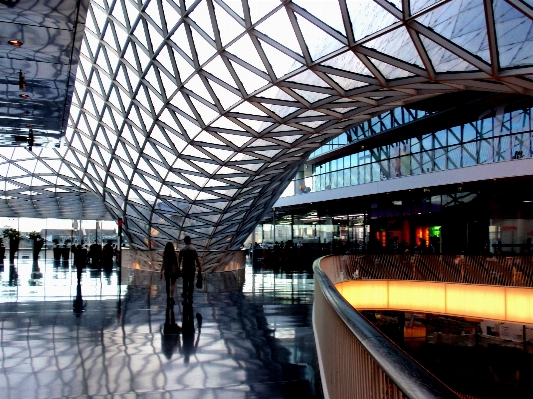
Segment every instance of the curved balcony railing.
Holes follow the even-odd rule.
[[[321,374],[324,396],[331,399],[344,398],[410,398],[414,399],[449,398],[456,398],[460,397],[420,365],[382,334],[341,296],[334,284],[344,279],[345,268],[339,257],[334,256],[317,259],[314,264],[315,282],[315,291],[313,311],[313,324]]]
[[[365,254],[363,255],[345,255],[337,259],[337,267],[338,278],[343,280],[350,279],[418,280],[489,285],[516,286],[533,287],[533,256],[489,256],[410,254],[395,255],[389,254]]]

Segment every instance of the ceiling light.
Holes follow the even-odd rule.
[[[19,95],[20,97],[26,99],[31,97],[27,94],[24,93]]]
[[[9,44],[16,47],[19,47],[23,45],[23,42],[21,40],[17,39],[12,39],[8,41]]]

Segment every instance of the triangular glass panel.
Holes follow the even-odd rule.
[[[277,140],[283,141],[283,142],[292,144],[293,143],[302,137],[304,136],[300,134],[294,134],[296,135],[284,136],[279,136],[274,138]]]
[[[294,31],[294,29],[285,9],[286,8],[282,8],[268,18],[256,27],[258,31],[268,36],[279,44],[302,56],[302,51]],[[279,28],[283,26],[283,29]]]
[[[162,81],[163,87],[160,89],[164,90],[164,94],[166,98],[170,97],[177,89],[176,81],[173,79],[171,80],[167,75],[167,74],[162,72],[160,75]]]
[[[94,23],[98,28],[100,32],[102,32],[104,25],[107,21],[107,14],[97,6],[92,6],[92,10],[94,14]],[[96,30],[93,32],[97,33]]]
[[[171,40],[179,47],[184,51],[186,55],[190,57],[191,59],[193,58],[189,41],[188,36],[187,36],[184,23],[182,23],[179,27],[174,33],[171,37]]]
[[[218,145],[223,146],[225,146],[225,143],[220,140],[210,133],[205,131],[202,131],[195,139],[196,142],[206,143]]]
[[[130,38],[128,34],[127,29],[121,25],[115,22],[114,21],[116,36],[117,34],[117,40],[119,48],[119,53],[123,50],[127,42]]]
[[[195,71],[194,67],[193,67],[189,61],[184,58],[174,49],[173,48],[173,52],[176,63],[181,81],[184,81],[188,79]]]
[[[440,1],[441,0],[410,0],[411,12],[413,14],[415,14],[424,9]],[[399,1],[401,0],[396,0]]]
[[[371,58],[372,63],[373,63],[385,78],[390,80],[400,78],[404,78],[409,76],[413,76],[414,74],[400,68],[384,62]]]
[[[325,66],[329,66],[341,70],[351,72],[362,75],[369,76],[374,76],[351,50],[346,52],[322,63]]]
[[[261,131],[259,130],[262,126],[264,122],[252,119],[238,118],[237,119],[246,125],[252,130],[256,132],[257,132]]]
[[[325,123],[327,121],[315,121],[311,122],[299,122],[299,124],[310,127],[311,128],[315,128]]]
[[[176,107],[181,111],[185,113],[193,118],[195,117],[193,112],[188,103],[184,98],[184,94],[182,92],[178,92],[170,101],[170,104],[174,105]],[[166,118],[164,122],[167,122]],[[169,123],[170,126],[174,126],[172,125]]]
[[[151,22],[147,21],[148,33],[150,40],[151,46],[154,53],[157,53],[158,49],[164,44],[163,35],[162,37],[163,33],[161,30],[157,29],[153,26]]]
[[[424,66],[407,30],[404,26],[400,27],[366,43],[365,46],[374,49],[379,52],[403,61],[423,68]]]
[[[329,95],[327,94],[309,91],[305,90],[297,89],[293,89],[296,93],[303,97],[307,102],[313,103],[322,99],[329,97]]]
[[[227,133],[219,133],[220,136],[239,147],[243,147],[242,146],[250,141],[250,137],[243,136],[239,135],[235,135]]]
[[[255,161],[259,158],[251,156],[250,154],[238,153],[237,153],[232,160],[232,162],[251,161]]]
[[[244,114],[260,116],[266,117],[266,114],[256,107],[250,103],[248,102],[243,102],[233,109],[232,112],[240,113]]]
[[[324,3],[320,1],[313,1],[297,0],[293,2],[306,10],[317,18],[329,25],[329,26],[345,35],[345,30],[342,16],[340,8],[338,2],[332,2]]]
[[[146,49],[148,49],[148,38],[146,37],[146,33],[144,27],[143,21],[141,18],[137,24],[137,25],[132,35],[132,36],[136,38],[139,43],[137,43],[138,46],[140,42],[140,45]],[[138,49],[140,53],[140,48],[138,48]]]
[[[244,19],[243,6],[243,4],[241,0],[224,0],[223,2],[234,12],[243,19]]]
[[[231,16],[220,6],[215,2],[213,2],[214,5],[217,23],[220,34],[222,45],[225,46],[243,32],[245,28],[240,24]]]
[[[277,132],[294,131],[299,131],[294,128],[294,127],[286,125],[279,125],[279,126],[272,130],[271,132]]]
[[[231,63],[237,75],[245,89],[248,94],[250,94],[259,89],[263,87],[270,82],[259,76],[247,69],[236,63],[232,61]]]
[[[195,2],[195,0],[185,0],[185,6],[186,10],[190,10],[189,9]]]
[[[254,172],[261,168],[264,164],[265,163],[255,163],[253,164],[239,164],[238,166],[241,168],[243,168]]]
[[[247,1],[250,10],[250,14],[253,25],[255,23],[266,15],[280,5],[280,2],[276,0],[265,0],[263,1]]]
[[[228,160],[234,153],[233,151],[228,150],[224,150],[217,148],[204,147],[204,150],[208,152],[214,156],[212,159],[219,160],[223,162]]]
[[[372,1],[350,0],[346,1],[355,40],[360,40],[393,24],[398,22],[398,19],[378,4]],[[372,21],[372,23],[362,23],[362,21]]]
[[[278,78],[280,78],[285,75],[301,67],[302,64],[274,47],[266,43],[267,42],[260,41],[264,52],[271,65],[274,72]]]
[[[342,77],[330,74],[328,74],[329,77],[337,83],[345,90],[347,91],[356,88],[363,87],[368,85],[368,83],[363,82]]]
[[[123,9],[122,4],[123,3],[120,0],[116,1],[112,11],[111,14],[112,17],[115,18],[125,27],[127,26],[126,20]]]
[[[160,14],[157,0],[150,0],[150,1],[148,5],[145,9],[145,13],[149,15],[150,17],[156,24],[161,30],[162,28],[162,24],[159,16]]]
[[[533,21],[528,17],[506,2],[501,1],[493,2],[496,33],[496,40],[498,45],[500,66],[504,68],[525,66],[533,63],[533,53],[531,49],[533,45]]]
[[[231,120],[225,117],[220,117],[222,118],[216,119],[218,120],[211,124],[212,127],[231,130],[239,131],[243,131],[245,130],[241,127],[237,125]]]
[[[193,104],[200,116],[202,120],[204,125],[208,124],[213,121],[213,120],[219,116],[219,113],[210,107],[207,106],[193,97],[191,95],[191,100]]]
[[[210,93],[205,86],[203,81],[198,75],[194,75],[187,83],[185,87],[190,91],[199,96],[205,99],[211,103],[213,102],[213,100]],[[190,96],[191,98],[194,96]]]
[[[172,0],[162,0],[162,4],[165,18],[167,26],[167,30],[170,31],[173,29],[178,22],[181,22],[181,16],[175,7],[176,3]]]
[[[452,42],[463,49],[481,58],[487,62],[490,62],[490,57],[488,43],[488,39],[485,18],[472,17],[485,14],[483,0],[472,0],[468,1],[456,0],[447,3],[417,18],[417,22],[421,23]]]
[[[231,92],[219,85],[215,82],[211,82],[211,86],[221,104],[224,109],[229,109],[233,105],[242,99],[242,98]]]
[[[219,166],[218,164],[210,163],[209,162],[195,161],[195,165],[202,169],[197,170],[202,173],[206,172],[210,175],[214,173],[218,170]]]
[[[321,57],[329,54],[346,46],[301,16],[297,15],[296,17],[301,31],[306,43],[312,59],[315,60]]]
[[[292,113],[296,111],[302,109],[300,108],[277,105],[265,104],[266,107],[270,108],[272,112],[273,112],[281,118],[283,118]]]
[[[296,100],[292,97],[282,90],[275,86],[273,86],[268,89],[263,91],[256,96],[260,97],[269,98],[295,102]]]
[[[165,108],[159,117],[159,121],[160,121],[164,123],[168,126],[173,129],[178,133],[182,134],[181,128],[176,122],[173,112],[171,111],[167,108]],[[174,135],[176,133],[172,133],[167,131],[167,133]]]
[[[436,72],[443,73],[448,72],[469,71],[476,70],[478,69],[463,59],[457,56],[435,42],[421,35],[420,38]]]
[[[220,79],[224,82],[231,86],[236,88],[236,85],[234,81],[232,76],[228,70],[224,62],[220,56],[218,56],[213,59],[206,65],[202,68],[207,72],[216,77]]]
[[[183,187],[179,187],[177,190],[182,193],[184,197],[190,201],[193,201],[197,196],[199,192],[195,190],[191,189],[188,189]]]
[[[193,137],[202,130],[201,129],[197,124],[195,124],[199,122],[194,123],[187,118],[180,115],[176,114],[176,116],[182,125],[186,132],[189,137]]]
[[[266,69],[249,35],[245,35],[238,40],[238,41],[227,48],[228,52],[233,54],[242,60],[260,70],[266,72]]]
[[[309,70],[303,72],[288,79],[287,81],[291,82],[300,83],[305,85],[322,87],[329,88],[330,86],[325,82],[317,75]]]
[[[197,55],[198,55],[198,61],[200,65],[203,64],[216,53],[216,48],[210,43],[194,29],[192,27],[191,30]],[[203,2],[199,4],[203,4]]]
[[[213,30],[213,26],[216,22],[211,20],[210,14],[207,6],[207,2],[201,1],[195,8],[193,12],[189,14],[189,18],[191,18],[213,41],[215,38]]]
[[[129,23],[130,27],[134,25],[135,21],[139,15],[140,13],[138,8],[131,1],[126,0],[122,1],[126,8],[126,14],[129,20]]]

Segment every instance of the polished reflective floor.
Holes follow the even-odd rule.
[[[2,399],[65,398],[251,398],[321,398],[320,386],[311,321],[313,281],[309,265],[292,265],[293,270],[267,270],[254,268],[250,265],[241,271],[207,275],[203,290],[195,292],[193,305],[185,305],[180,301],[181,285],[178,286],[174,309],[167,308],[164,284],[158,273],[122,268],[121,274],[115,266],[110,270],[85,267],[78,286],[76,270],[71,263],[56,263],[48,257],[35,264],[22,253],[12,266],[7,259],[0,271],[0,395]]]

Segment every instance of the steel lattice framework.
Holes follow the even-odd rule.
[[[94,0],[89,6],[65,148],[39,150],[32,159],[45,169],[53,158],[62,169],[56,169],[67,191],[73,188],[98,196],[96,203],[104,203],[112,216],[123,217],[131,242],[138,248],[160,248],[167,241],[191,234],[198,246],[210,250],[237,249],[281,193],[308,155],[322,144],[356,124],[392,108],[441,94],[469,89],[526,94],[533,93],[533,11],[528,2],[517,0],[323,0],[267,1],[241,0]],[[8,179],[14,190],[27,191],[29,187]],[[6,164],[19,164],[16,148],[11,158],[4,157]],[[38,166],[27,173],[37,180],[42,169]],[[29,216],[21,209],[16,207],[16,216]],[[14,193],[6,189],[6,198]]]

